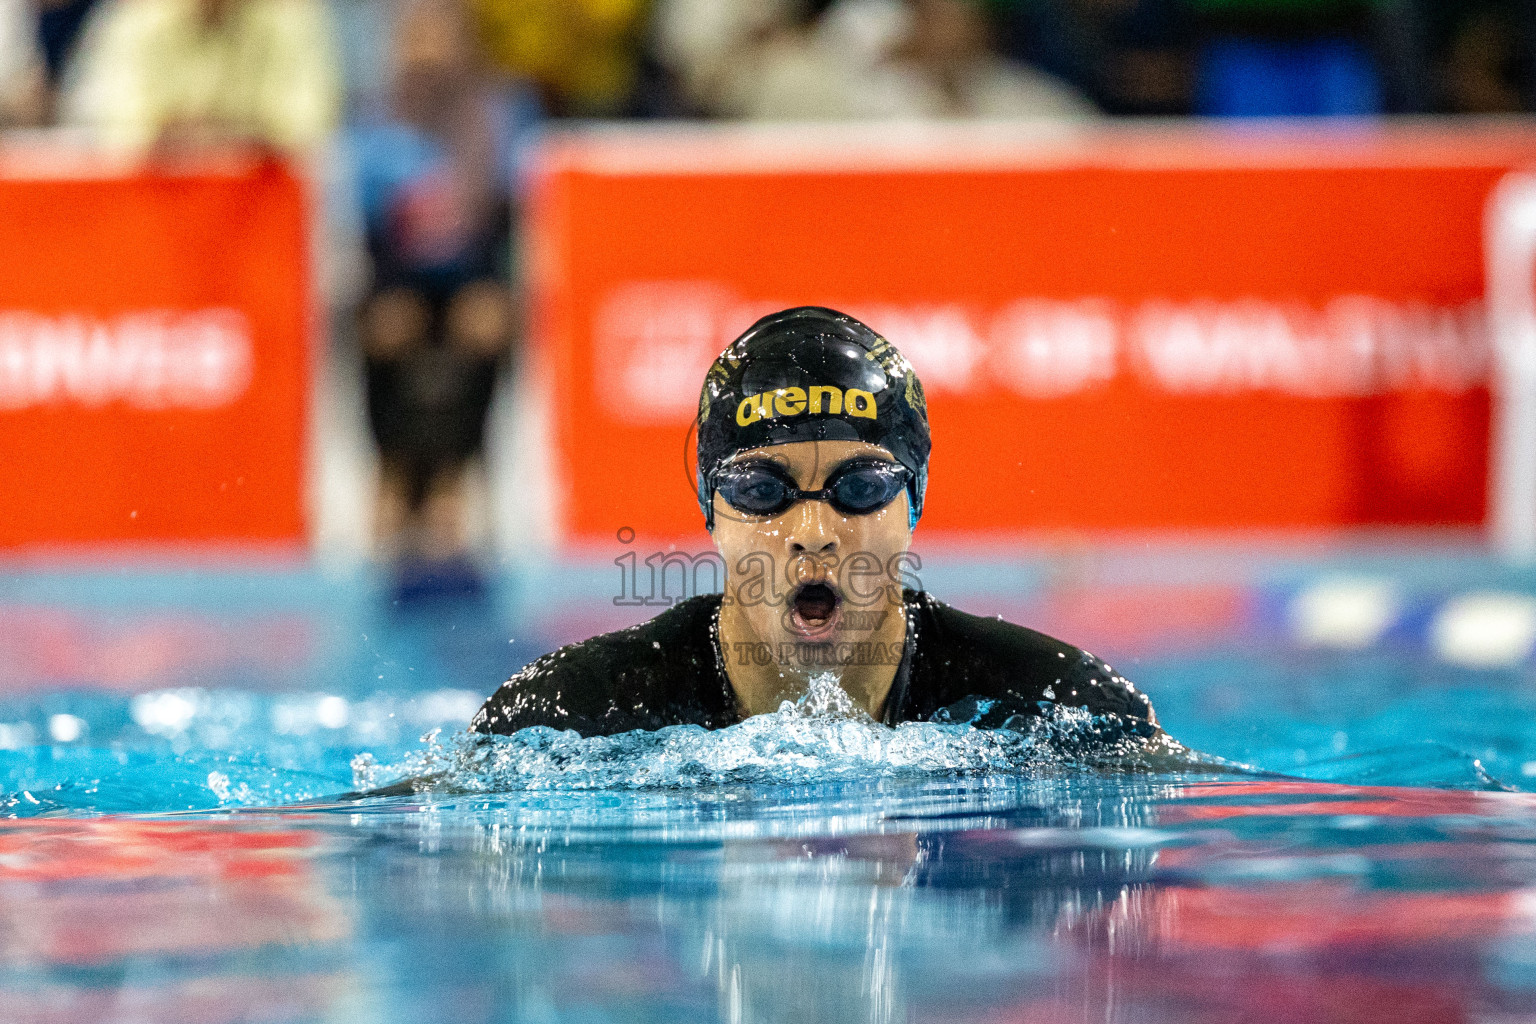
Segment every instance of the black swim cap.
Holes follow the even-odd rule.
[[[931,445],[924,393],[914,370],[897,349],[862,322],[831,309],[807,306],[789,309],[761,318],[725,350],[709,368],[701,394],[698,425],[697,474],[698,501],[712,531],[715,476],[728,457],[747,449],[808,440],[860,440],[883,447],[913,473],[909,485],[910,525],[915,527],[922,510]]]

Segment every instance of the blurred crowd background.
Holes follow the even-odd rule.
[[[310,162],[327,185],[326,287],[341,349],[351,361],[380,467],[372,532],[381,551],[442,564],[467,550],[466,494],[485,445],[487,410],[523,335],[516,237],[528,152],[542,130],[560,119],[690,118],[792,121],[995,118],[1086,121],[1101,116],[1348,116],[1517,113],[1536,105],[1536,0],[0,0],[0,124],[15,130],[58,127],[112,150],[172,160],[210,148],[255,147]]]
[[[121,145],[183,145],[214,133],[235,134],[287,149],[309,148],[338,128],[375,142],[385,124],[442,134],[449,121],[462,131],[470,108],[515,130],[529,118],[707,117],[787,120],[898,117],[1090,117],[1096,115],[1367,115],[1387,113],[1498,113],[1529,109],[1533,101],[1532,55],[1536,47],[1536,4],[1523,0],[31,0],[0,0],[0,116],[8,125],[84,124]]]

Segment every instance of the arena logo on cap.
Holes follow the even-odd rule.
[[[736,422],[743,427],[762,419],[771,419],[781,416],[793,416],[806,413],[817,414],[845,415],[875,419],[877,414],[874,395],[870,391],[854,388],[843,389],[833,385],[818,385],[807,388],[792,386],[745,397],[737,407]]]

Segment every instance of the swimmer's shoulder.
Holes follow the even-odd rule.
[[[470,724],[473,731],[508,734],[533,726],[573,729],[585,735],[603,735],[689,723],[712,727],[735,720],[735,710],[720,679],[713,636],[714,620],[722,600],[719,594],[687,598],[646,622],[562,647],[531,662],[515,674],[487,700]]]
[[[1001,699],[1035,708],[1043,700],[1070,707],[1085,707],[1095,714],[1111,713],[1157,725],[1151,702],[1130,680],[1087,651],[1036,630],[995,617],[978,616],[953,607],[927,593],[907,591],[906,599],[917,615],[918,641],[913,668],[915,689],[921,686],[940,707],[967,697]]]

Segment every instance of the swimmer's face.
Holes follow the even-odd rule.
[[[800,500],[778,515],[752,516],[735,509],[717,492],[714,497],[714,540],[727,566],[727,592],[739,606],[759,639],[772,644],[787,642],[829,643],[868,640],[877,616],[848,613],[885,611],[900,603],[900,575],[911,538],[908,495],[904,488],[888,505],[863,515],[844,515],[825,500]],[[748,450],[730,459],[732,465],[758,460],[775,462],[805,491],[819,490],[849,462],[896,462],[885,448],[857,441],[805,441]]]

